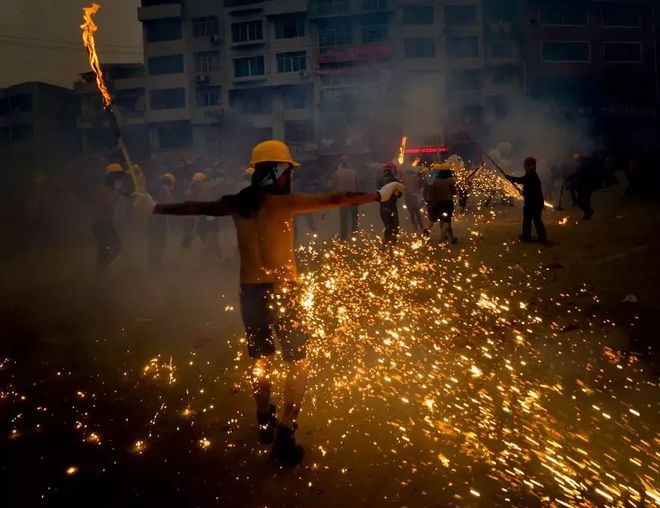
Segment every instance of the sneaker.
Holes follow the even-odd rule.
[[[257,412],[257,418],[259,433],[259,442],[262,444],[272,444],[274,440],[277,423],[276,414],[276,406],[271,404],[269,412],[262,413]]]
[[[295,443],[295,432],[298,426],[294,424],[292,428],[277,424],[277,434],[273,445],[271,454],[275,462],[282,467],[287,468],[292,467],[298,464],[302,461],[304,454],[304,449]]]

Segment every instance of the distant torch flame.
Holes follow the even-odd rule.
[[[401,143],[399,151],[398,162],[399,164],[403,164],[404,160],[407,141],[407,137],[403,136],[401,140]]]
[[[102,96],[104,107],[108,109],[112,106],[112,100],[104,81],[99,59],[96,50],[94,37],[94,33],[97,29],[97,25],[93,22],[93,16],[100,10],[100,5],[94,3],[89,7],[83,8],[83,17],[84,23],[81,25],[83,42],[88,54],[90,66],[95,74],[96,78],[97,87]]]
[[[551,203],[547,201],[544,201],[544,206],[547,208],[554,209],[554,205]]]
[[[560,220],[558,224],[564,226],[562,225],[566,225],[569,219],[569,217],[567,216]]]

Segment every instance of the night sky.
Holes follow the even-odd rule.
[[[82,45],[79,26],[82,19],[82,7],[91,4],[92,0],[1,0],[0,5],[0,82],[0,87],[28,81],[45,81],[70,88],[80,73],[87,70],[86,57]],[[101,10],[95,19],[100,28],[95,37],[102,62],[142,62],[141,24],[137,19],[138,0],[100,0]]]

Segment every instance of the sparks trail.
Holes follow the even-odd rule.
[[[542,502],[565,506],[645,506],[657,499],[658,460],[651,413],[639,394],[651,394],[658,387],[645,379],[642,366],[634,358],[603,348],[601,338],[613,324],[595,321],[575,304],[588,299],[587,291],[554,299],[543,297],[543,276],[549,271],[540,265],[527,274],[514,264],[499,271],[482,261],[481,240],[467,241],[458,251],[438,250],[408,235],[389,257],[381,254],[378,240],[364,235],[355,242],[311,244],[298,249],[306,324],[313,333],[311,356],[315,367],[308,396],[310,408],[302,417],[316,429],[309,439],[314,450],[306,469],[318,483],[328,468],[342,474],[360,468],[361,457],[353,458],[353,450],[362,449],[369,462],[392,470],[389,490],[401,493],[425,480],[454,504],[477,498],[505,500],[520,506]],[[101,401],[122,395],[143,408],[141,419],[132,415],[116,448],[132,455],[157,456],[164,445],[189,448],[191,453],[214,453],[234,462],[234,453],[253,455],[251,421],[226,402],[228,391],[249,393],[249,374],[239,339],[228,345],[236,354],[233,361],[218,364],[193,354],[187,359],[173,358],[166,352],[144,357],[129,353],[120,373],[102,372],[103,388],[95,391],[81,385],[72,401],[86,446],[105,447],[116,424],[106,421]],[[235,465],[236,476],[253,477],[253,461]],[[506,259],[510,245],[498,246],[500,259]],[[20,418],[14,422],[19,440],[24,431]],[[276,368],[272,375],[281,383],[284,372]],[[188,434],[174,433],[179,427],[191,429]],[[574,319],[583,325],[570,332]]]

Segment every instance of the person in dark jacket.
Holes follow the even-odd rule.
[[[537,232],[538,240],[542,243],[547,243],[546,231],[541,217],[544,206],[544,199],[541,182],[536,170],[536,159],[533,157],[527,157],[524,162],[525,175],[520,177],[507,175],[507,179],[513,183],[523,184],[523,196],[524,200],[523,215],[522,234],[519,239],[524,242],[531,242],[531,227],[533,222]]]
[[[397,200],[401,197],[401,194],[394,193],[388,200],[380,203],[380,213],[384,226],[383,242],[382,247],[383,250],[392,249],[396,243],[399,231],[399,221]],[[397,175],[397,166],[392,163],[386,163],[383,167],[383,176],[377,181],[379,188],[393,182],[399,182]]]

